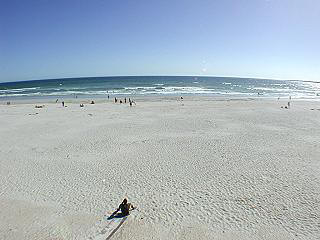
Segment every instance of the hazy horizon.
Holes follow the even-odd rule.
[[[204,75],[169,75],[163,74],[161,75],[125,75],[95,76],[85,76],[67,77],[53,78],[33,79],[20,80],[12,81],[0,81],[0,83],[6,83],[34,81],[40,81],[64,79],[75,79],[80,78],[78,79],[85,78],[107,78],[120,77],[118,78],[125,77],[200,77],[219,78],[227,78],[248,79],[266,80],[285,81],[296,81],[311,82],[315,82],[320,83],[320,79],[319,81],[315,80],[293,79],[281,79],[269,78],[253,77],[249,77],[243,76],[245,77],[239,76],[224,76]]]

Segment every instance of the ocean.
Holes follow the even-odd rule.
[[[316,99],[320,99],[320,83],[318,82],[291,80],[278,80],[245,78],[225,77],[183,76],[125,76],[123,77],[89,77],[24,81],[16,82],[0,83],[0,99],[27,98],[43,98],[80,97],[86,97],[90,96],[97,97],[116,96],[125,96],[130,95],[134,96],[169,95],[175,96],[186,95],[227,96],[248,97],[278,97],[291,96],[297,98]]]

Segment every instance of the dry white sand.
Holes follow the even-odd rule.
[[[113,239],[320,239],[320,109],[320,102],[292,101],[292,109],[280,109],[286,102],[274,100],[218,100],[207,98],[187,98],[182,102],[163,98],[157,101],[143,100],[131,108],[127,105],[100,102],[80,108],[78,103],[68,103],[65,109],[60,104],[48,103],[41,109],[34,108],[35,104],[0,105],[0,239],[98,239],[108,223],[106,219],[126,196],[138,208],[114,235]]]

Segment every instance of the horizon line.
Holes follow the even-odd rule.
[[[228,76],[224,76],[204,75],[110,75],[108,76],[89,76],[69,77],[54,78],[34,79],[23,80],[4,82],[0,82],[0,84],[24,82],[39,81],[59,80],[58,79],[64,80],[73,79],[94,78],[98,78],[127,77],[201,77],[222,78],[231,78],[250,79],[265,80],[286,81],[295,81],[312,82],[319,83],[320,81],[312,80],[291,79],[280,79],[272,78],[254,77],[250,77]]]

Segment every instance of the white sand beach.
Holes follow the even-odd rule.
[[[63,108],[60,103],[42,101],[43,108],[35,108],[36,102],[13,102],[8,106],[3,102],[0,107],[0,239],[99,239],[108,223],[106,219],[118,206],[125,197],[137,207],[119,229],[113,234],[112,239],[320,239],[320,102],[292,100],[290,109],[281,108],[289,100],[263,99],[217,99],[206,97],[186,97],[182,102],[173,97],[156,99],[146,98],[137,100],[137,105],[115,104],[111,100],[97,99],[93,106],[83,99],[66,100],[67,107]],[[79,107],[80,102],[84,103],[84,108]]]

